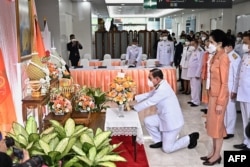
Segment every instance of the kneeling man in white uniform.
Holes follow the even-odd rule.
[[[184,124],[184,121],[181,109],[177,98],[174,92],[166,80],[163,79],[163,72],[159,69],[155,68],[155,69],[150,70],[149,77],[149,87],[151,84],[154,89],[150,92],[135,96],[135,99],[138,103],[133,106],[134,110],[139,112],[151,106],[155,105],[157,109],[157,114],[146,117],[144,121],[146,129],[147,129],[148,133],[152,136],[154,143],[150,145],[150,148],[162,148],[164,152],[169,153],[173,152],[180,149],[187,147],[190,149],[196,147],[199,136],[198,131],[180,138],[177,138]]]

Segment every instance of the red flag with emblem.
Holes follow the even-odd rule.
[[[7,131],[8,133],[11,129],[13,121],[16,121],[16,117],[14,104],[8,80],[5,69],[4,61],[2,53],[0,48],[0,130],[4,136]]]

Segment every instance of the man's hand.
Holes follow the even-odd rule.
[[[222,114],[222,109],[224,108],[220,105],[217,105],[216,108],[216,114],[218,115]]]
[[[4,154],[7,150],[7,147],[5,142],[6,141],[2,140],[0,142],[0,152],[4,152]]]
[[[237,95],[237,93],[231,92],[231,96],[230,94],[231,99],[235,99]]]
[[[27,150],[23,149],[23,159],[21,160],[21,164],[22,163],[30,159],[30,158],[29,154]]]

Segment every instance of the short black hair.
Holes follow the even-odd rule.
[[[74,34],[70,34],[70,39],[71,39],[76,36]]]
[[[222,47],[224,48],[227,44],[227,37],[225,32],[219,29],[217,29],[213,30],[210,34],[210,35],[216,43],[221,42],[222,42]]]
[[[153,68],[155,69],[151,69],[150,72],[151,74],[152,72],[152,76],[155,78],[156,77],[160,77],[158,78],[163,79],[163,74],[161,70],[157,68]]]
[[[232,46],[233,50],[235,46],[235,40],[229,37],[227,38],[227,42],[226,46]]]
[[[13,165],[11,157],[6,154],[7,153],[0,152],[0,162],[1,166],[8,167],[12,167]]]

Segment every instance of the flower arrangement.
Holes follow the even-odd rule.
[[[132,78],[128,76],[123,73],[119,73],[118,75],[110,85],[110,89],[108,93],[107,91],[106,97],[107,95],[108,99],[118,104],[119,105],[125,104],[130,101],[134,101],[133,100],[135,93],[135,89],[136,85]]]
[[[72,110],[72,106],[70,101],[66,98],[65,98],[61,92],[56,90],[53,90],[51,94],[51,97],[49,102],[49,106],[52,111],[57,115],[63,115],[65,113],[71,112]]]
[[[50,62],[47,62],[47,66],[49,70],[49,76],[52,78],[57,78],[59,74],[59,70],[57,69],[56,65]]]
[[[76,100],[76,111],[84,111],[82,110],[89,112],[93,111],[95,107],[94,99],[92,97],[85,94],[80,94]]]

